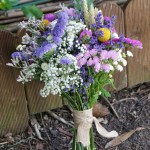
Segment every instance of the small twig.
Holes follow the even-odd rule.
[[[108,99],[102,96],[102,97],[109,105],[116,117],[120,120],[120,118],[118,114],[111,103],[110,103]]]
[[[72,127],[74,127],[74,125],[68,122],[64,119],[60,117],[51,111],[50,110],[46,112],[54,118],[62,122],[63,123]]]
[[[58,128],[59,131],[64,134],[70,137],[74,136],[70,133],[66,131],[61,128]]]
[[[45,126],[42,116],[41,112],[40,115],[43,127],[45,131],[47,137],[50,142],[51,140]]]
[[[35,117],[34,116],[31,120],[31,123],[34,128],[38,138],[41,140],[43,140],[43,139],[39,130],[40,128],[40,126]]]
[[[4,145],[10,143],[6,141],[7,142],[4,142],[0,143],[0,145]]]
[[[113,105],[124,101],[131,100],[137,100],[137,98],[136,97],[133,97],[129,98],[124,98],[117,101],[111,104]]]

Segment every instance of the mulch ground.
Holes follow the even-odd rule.
[[[110,114],[104,118],[109,122],[103,125],[108,131],[115,130],[120,134],[124,133],[137,128],[138,127],[143,127],[147,129],[135,132],[130,138],[129,137],[126,141],[115,147],[111,148],[111,150],[150,150],[150,83],[145,83],[136,86],[132,88],[126,88],[120,91],[112,93],[112,97],[109,99],[119,116],[119,120],[110,109]],[[70,126],[66,125],[50,116],[45,112],[35,116],[40,126],[39,130],[43,139],[43,140],[38,139],[38,138],[32,123],[29,127],[25,132],[13,137],[9,133],[6,138],[0,139],[0,150],[67,150],[71,149],[71,144],[72,134]],[[98,150],[104,150],[106,144],[112,139],[107,139],[102,137],[94,130],[95,138],[95,143]],[[72,116],[69,110],[65,107],[53,110],[57,115],[63,118],[69,122],[73,120]],[[109,105],[103,100],[100,102],[109,107]]]

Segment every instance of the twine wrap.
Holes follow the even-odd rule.
[[[84,147],[86,147],[90,145],[90,136],[89,134],[91,126],[92,128],[92,124],[94,121],[97,130],[99,134],[103,136],[104,137],[110,138],[115,137],[119,136],[117,135],[119,134],[115,131],[108,132],[103,126],[102,128],[102,126],[97,119],[97,118],[94,117],[93,114],[92,108],[87,110],[81,111],[74,110],[73,113],[75,126],[77,129],[77,142],[78,142],[82,143]]]

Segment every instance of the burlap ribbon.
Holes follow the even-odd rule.
[[[108,138],[117,137],[118,135],[119,134],[115,131],[108,132],[99,122],[93,115],[92,109],[87,109],[89,110],[79,111],[74,110],[73,114],[74,118],[75,127],[77,128],[77,142],[84,144],[82,145],[86,147],[90,145],[90,137],[89,133],[91,126],[92,128],[92,124],[94,121],[97,130],[99,134],[103,136],[104,137]]]

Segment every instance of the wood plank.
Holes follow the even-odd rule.
[[[110,16],[115,15],[117,17],[115,27],[117,31],[118,34],[121,35],[119,34],[124,34],[124,15],[122,9],[115,3],[113,3],[110,1],[102,3],[100,3],[102,4],[95,6],[102,10],[104,16],[107,16],[112,17]],[[122,72],[118,72],[114,74],[115,82],[115,86],[117,90],[119,90],[127,86],[126,68],[127,67],[124,67],[124,71]]]
[[[0,71],[1,69],[0,78],[0,136],[10,132],[14,134],[18,133],[24,130],[25,130],[28,125],[28,115],[27,104],[23,85],[19,83],[18,84],[16,80],[18,72],[19,71],[14,68],[7,66],[6,65],[7,62],[10,62],[10,56],[14,49],[15,49],[17,41],[15,36],[9,32],[5,31],[0,31]]]
[[[46,111],[47,110],[48,110],[60,107],[62,106],[62,101],[61,97],[57,96],[50,95],[46,98],[42,98],[40,95],[40,90],[43,86],[43,84],[39,81],[34,81],[27,83],[25,86],[27,98],[29,111],[30,114],[33,114]],[[25,30],[20,30],[18,33],[18,43],[21,43],[22,37],[25,33]]]
[[[150,0],[132,0],[128,5],[125,11],[125,16],[126,34],[127,36],[142,41],[143,45],[143,50],[140,50],[136,48],[132,49],[132,50],[134,57],[133,59],[131,58],[128,59],[129,64],[127,69],[128,71],[128,84],[130,87],[136,84],[144,82],[150,82],[150,41],[149,43],[150,35],[149,29],[150,25]]]
[[[26,91],[28,102],[28,106],[30,114],[35,114],[37,113],[46,111],[52,109],[60,107],[62,107],[62,101],[61,97],[57,96],[55,96],[51,94],[46,98],[41,97],[40,92],[41,88],[42,90],[43,84],[41,82],[37,81],[33,81],[31,82],[26,84]]]

